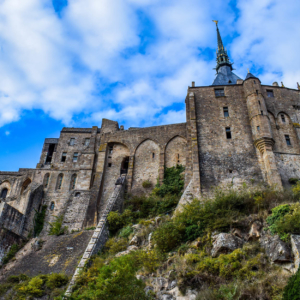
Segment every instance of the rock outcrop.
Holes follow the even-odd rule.
[[[231,234],[227,233],[222,233],[212,236],[213,240],[213,248],[211,252],[212,257],[217,257],[219,254],[224,253],[229,253],[233,251],[238,248],[241,248],[243,245],[243,240],[240,238]]]

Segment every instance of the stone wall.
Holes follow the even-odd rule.
[[[165,166],[168,168],[175,166],[178,164],[185,166],[186,166],[187,152],[187,143],[186,139],[179,136],[178,136],[174,138],[167,144],[165,152]]]

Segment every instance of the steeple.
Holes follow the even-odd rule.
[[[216,58],[217,64],[216,68],[217,74],[217,75],[212,85],[223,85],[236,84],[236,81],[242,78],[240,78],[232,72],[233,68],[228,55],[227,51],[224,47],[218,26],[218,21],[214,20],[212,21],[216,23],[217,36],[218,44],[218,48],[216,52],[217,60]]]
[[[233,70],[232,65],[232,64],[230,61],[226,48],[224,50],[224,47],[221,36],[219,30],[218,25],[218,21],[214,20],[215,21],[212,21],[216,23],[217,37],[218,43],[217,58],[217,63],[216,70],[218,74],[218,72],[220,67],[225,65],[229,66],[231,70]]]

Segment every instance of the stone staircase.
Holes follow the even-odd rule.
[[[65,299],[67,299],[71,294],[77,278],[80,274],[93,255],[97,254],[102,248],[105,244],[108,238],[109,234],[108,230],[107,217],[109,213],[113,210],[119,209],[122,205],[123,201],[126,182],[126,174],[122,174],[116,181],[114,190],[112,194],[107,203],[107,205],[101,217],[92,237],[91,238],[87,247],[77,267],[73,276],[65,293]]]

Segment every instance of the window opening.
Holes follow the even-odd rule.
[[[112,163],[108,163],[108,167],[112,167]]]
[[[227,139],[231,139],[232,138],[231,134],[231,130],[230,127],[226,127],[226,135]]]
[[[128,173],[129,163],[129,158],[128,156],[126,157],[122,160],[121,167],[121,176],[122,174],[126,174]]]
[[[274,97],[273,90],[267,90],[267,96],[270,97]]]
[[[258,90],[256,90],[256,94],[258,95]]]
[[[21,194],[27,189],[31,182],[31,181],[28,177],[24,182],[22,186],[21,193]]]
[[[153,160],[155,157],[155,153],[153,151],[152,156]]]
[[[232,83],[231,79],[230,81],[229,79],[228,83]]]
[[[71,178],[70,190],[74,190],[76,185],[77,175],[75,174],[73,174]]]
[[[178,154],[177,159],[178,164],[180,161],[180,154]]]
[[[1,193],[1,198],[6,199],[8,193],[8,189],[6,188],[4,188]]]
[[[80,192],[76,192],[75,195],[75,197],[79,197],[80,196]]]
[[[260,101],[258,100],[259,105],[261,105]]]
[[[67,152],[64,152],[62,153],[61,162],[65,162],[66,160]]]
[[[50,205],[50,210],[53,211],[55,207],[55,203],[52,201]]]
[[[254,84],[256,84],[256,82],[257,81],[253,80]]]
[[[223,107],[224,118],[225,117],[229,117],[229,112],[228,107]]]
[[[225,96],[224,89],[215,89],[215,96],[218,97]]]
[[[57,187],[58,190],[61,189],[62,185],[63,178],[63,174],[61,174],[58,176]]]
[[[281,119],[284,124],[286,122],[284,114],[281,114]]]
[[[257,126],[257,131],[260,131],[260,126]]]
[[[263,115],[263,111],[261,109],[261,115]]]
[[[75,138],[71,138],[70,140],[70,144],[72,147],[75,143]]]
[[[234,171],[230,170],[229,169],[229,173],[232,173]]]
[[[55,149],[55,145],[57,144],[49,144],[49,146],[47,154],[45,163],[47,164],[51,163],[53,155]]]
[[[90,142],[90,138],[86,138],[85,141],[84,145],[85,143],[85,146],[89,146]]]
[[[50,175],[51,174],[47,173],[44,178],[44,187],[47,188],[49,184],[49,179]]]
[[[285,135],[286,142],[288,146],[291,146],[291,141],[289,135]]]
[[[73,157],[73,162],[77,162],[78,160],[78,152],[74,152]]]
[[[113,152],[113,146],[109,146],[109,154],[112,154]]]

